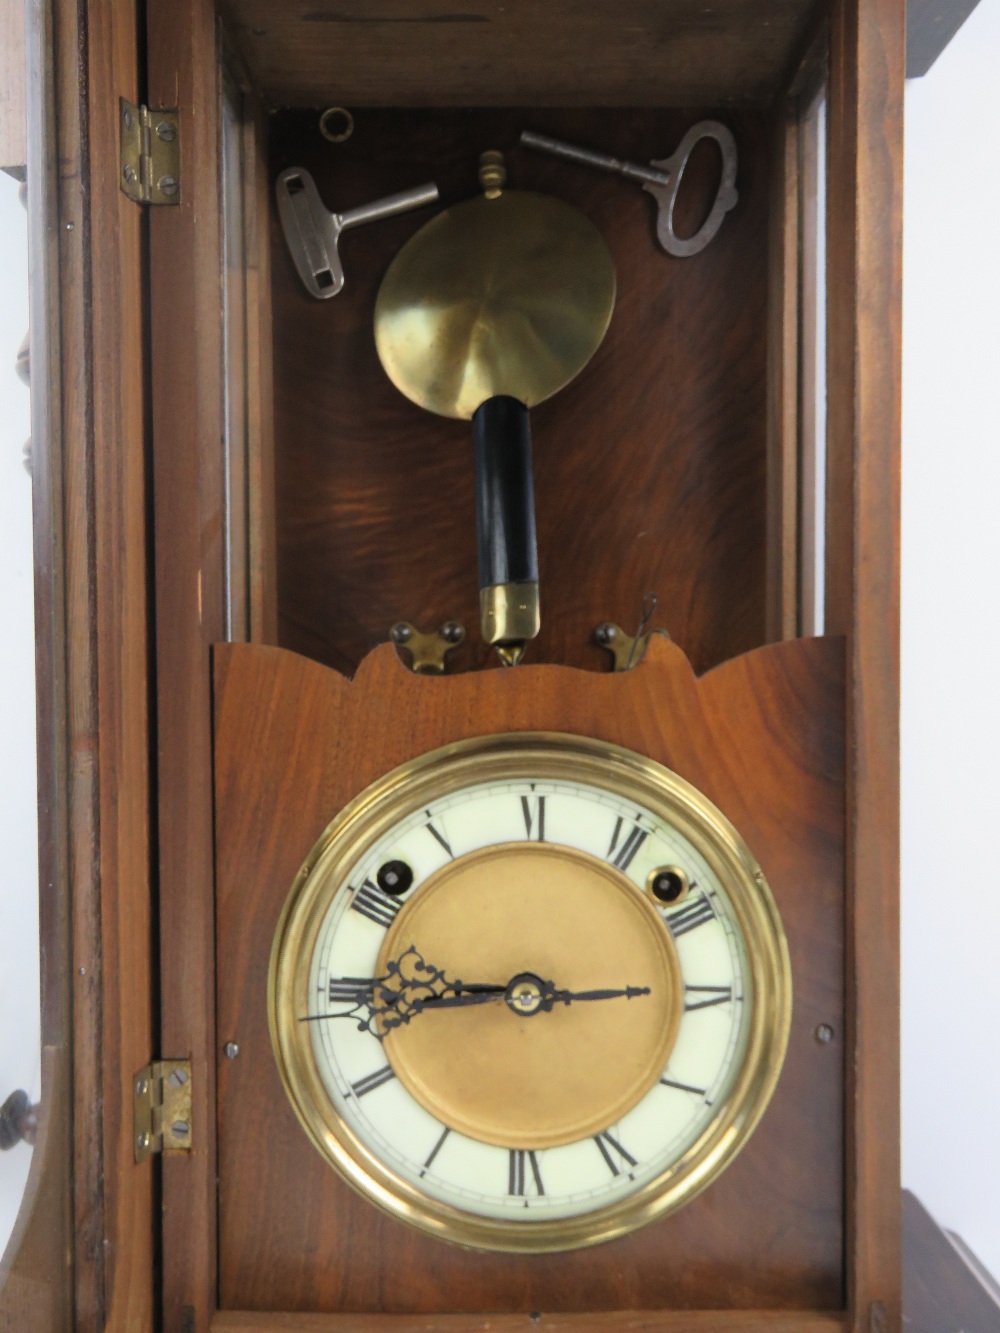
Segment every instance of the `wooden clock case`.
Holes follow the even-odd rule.
[[[192,1330],[598,1330],[899,1330],[897,840],[899,328],[903,7],[899,0],[726,0],[719,6],[490,3],[447,14],[424,1],[346,10],[249,0],[147,0],[146,4],[39,5],[32,39],[48,79],[35,101],[34,148],[57,147],[31,188],[49,227],[38,260],[50,299],[33,313],[39,364],[54,370],[35,485],[40,525],[56,554],[40,600],[41,649],[68,668],[53,674],[52,713],[72,721],[42,737],[43,775],[63,813],[64,833],[43,850],[43,880],[73,880],[73,897],[53,898],[46,1036],[49,1232],[23,1252],[71,1255],[46,1323],[21,1302],[18,1326]],[[530,727],[586,731],[655,754],[714,796],[770,867],[792,942],[797,1004],[788,1071],[747,1153],[690,1212],[585,1255],[489,1259],[432,1243],[324,1193],[338,1187],[299,1133],[262,1044],[268,913],[339,801],[411,754],[462,734]],[[480,150],[506,151],[511,185],[558,193],[596,220],[616,258],[620,299],[607,341],[578,380],[533,415],[544,626],[524,668],[497,673],[477,639],[470,453],[465,427],[419,413],[383,379],[369,333],[373,294],[392,254],[428,215],[410,214],[344,237],[345,291],[316,303],[299,287],[273,216],[272,180],[288,164],[311,169],[329,206],[346,207],[434,178],[446,203],[472,193]],[[653,202],[632,184],[516,148],[526,127],[644,160],[667,155],[690,124],[711,114],[731,126],[738,142],[740,203],[701,256],[675,261],[655,247]],[[119,97],[179,110],[180,203],[143,212],[119,190]],[[132,1076],[154,1056],[191,1059],[193,1150],[133,1163]],[[445,681],[411,676],[384,642],[395,619],[431,628],[452,617],[470,631]],[[591,636],[605,619],[632,630],[650,588],[673,644],[655,640],[646,663],[618,677]],[[330,758],[359,699],[380,743],[335,774]],[[698,222],[715,165],[709,148],[694,157],[678,224]],[[350,106],[356,131],[338,146],[318,136],[317,108]],[[826,245],[825,319],[810,277],[818,223]],[[808,591],[813,552],[824,559],[825,614],[818,623]],[[819,544],[809,476],[825,467],[825,542]],[[817,153],[816,91],[825,87],[826,153]],[[817,378],[828,389],[823,441],[813,411]],[[273,858],[274,881],[246,863]]]

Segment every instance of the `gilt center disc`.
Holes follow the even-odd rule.
[[[612,1126],[644,1097],[665,1069],[683,1010],[682,976],[672,937],[655,908],[621,872],[584,852],[538,843],[516,843],[490,847],[458,859],[433,875],[398,913],[378,958],[378,975],[411,947],[454,982],[506,986],[520,974],[532,974],[568,992],[648,987],[649,994],[556,1004],[548,1011],[517,1013],[504,1000],[436,1011],[429,1005],[408,1024],[388,1031],[383,1047],[395,1073],[412,1096],[443,1124],[472,1138],[500,1146],[539,1149],[575,1142]]]

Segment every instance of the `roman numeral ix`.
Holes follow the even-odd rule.
[[[328,995],[330,1003],[339,1003],[355,1005],[362,1004],[370,997],[374,982],[374,978],[343,977],[345,978],[330,978],[328,985]]]

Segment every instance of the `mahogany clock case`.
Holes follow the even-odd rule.
[[[49,1282],[67,1327],[191,1330],[578,1328],[897,1330],[899,1325],[897,758],[899,326],[904,6],[897,0],[727,0],[715,7],[485,0],[454,14],[423,0],[396,7],[265,0],[46,0],[31,8],[38,105],[29,192],[46,246],[32,319],[34,501],[42,694],[43,908],[50,923],[43,1022],[50,1124],[44,1198],[18,1280],[0,1292],[0,1316],[29,1331],[53,1326],[32,1295]],[[603,736],[676,768],[734,821],[769,874],[788,933],[796,991],[791,1048],[774,1101],[742,1155],[691,1208],[628,1238],[568,1256],[483,1256],[429,1241],[351,1195],[308,1145],[281,1090],[265,1032],[267,952],[279,908],[301,859],[344,801],[393,765],[455,737],[533,727]],[[522,668],[492,671],[478,642],[470,451],[464,427],[420,414],[381,375],[370,330],[374,292],[393,255],[430,212],[359,228],[343,237],[346,288],[332,301],[312,302],[298,284],[273,214],[274,176],[287,164],[311,169],[329,208],[346,208],[434,178],[446,204],[473,193],[479,152],[504,150],[512,185],[555,193],[595,220],[618,266],[618,304],[606,342],[579,378],[533,414],[543,627]],[[632,183],[517,148],[522,127],[642,160],[668,155],[691,123],[718,117],[737,137],[739,202],[702,255],[675,261],[656,246],[653,201]],[[183,176],[177,205],[141,211],[121,190],[120,97],[177,111]],[[133,1076],[152,1058],[191,1059],[192,1150],[135,1164]],[[825,639],[812,640],[804,581],[815,381],[826,383]],[[427,629],[457,617],[469,633],[443,681],[413,677],[384,641],[398,618]],[[632,630],[648,590],[674,643],[654,641],[647,662],[619,677],[591,636],[605,619]],[[810,99],[827,70],[825,365],[815,348],[816,141]],[[677,224],[696,227],[715,181],[714,147],[693,157]],[[339,146],[318,137],[317,111],[336,100],[355,112],[355,134]]]

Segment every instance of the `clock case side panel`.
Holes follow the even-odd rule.
[[[215,1068],[216,1058],[210,643],[226,637],[272,642],[275,637],[270,287],[266,220],[271,187],[264,159],[266,113],[220,29],[212,0],[146,0],[148,101],[151,106],[177,106],[183,172],[178,206],[151,209],[148,217],[152,463],[153,607],[155,612],[156,844],[158,883],[160,1055],[190,1057],[192,1064],[192,1151],[165,1153],[160,1164],[162,1199],[162,1320],[166,1333],[205,1333],[216,1306]]]
[[[843,711],[842,642],[804,639],[755,651],[696,680],[680,649],[655,638],[643,665],[624,675],[600,675],[557,666],[473,673],[437,680],[415,677],[386,645],[367,657],[354,681],[281,649],[216,647],[215,752],[217,835],[218,987],[220,1032],[240,1046],[237,1059],[223,1061],[219,1076],[220,1298],[222,1308],[295,1311],[415,1312],[715,1308],[839,1309],[843,1291]],[[538,1258],[464,1251],[415,1233],[357,1196],[315,1155],[284,1096],[267,1033],[265,981],[272,935],[291,883],[309,849],[334,814],[378,776],[427,751],[464,738],[513,730],[570,732],[621,744],[667,765],[704,792],[746,837],[772,883],[790,942],[796,999],[789,1055],[773,1103],[745,1150],[714,1186],[675,1216],[597,1249]],[[833,1042],[816,1041],[819,1024],[832,1028]]]
[[[905,77],[905,4],[897,0],[836,0],[831,13],[828,123],[827,240],[827,356],[826,623],[828,631],[845,635],[847,646],[847,1044],[847,1305],[859,1328],[901,1329],[901,1250],[899,1017],[899,664],[901,357],[903,108]]]

